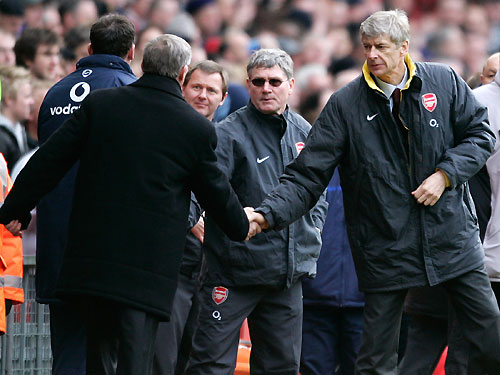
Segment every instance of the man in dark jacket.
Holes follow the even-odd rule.
[[[339,164],[343,190],[347,227],[361,290],[365,292],[365,305],[363,338],[356,365],[356,374],[395,374],[396,368],[399,330],[404,299],[409,287],[441,284],[446,288],[463,328],[465,337],[475,349],[470,358],[469,367],[482,366],[489,375],[500,373],[499,357],[500,345],[500,313],[486,275],[476,217],[466,181],[481,168],[493,149],[494,137],[487,123],[487,110],[478,103],[464,81],[449,67],[437,64],[414,63],[408,55],[409,39],[409,24],[405,13],[398,10],[375,13],[362,23],[360,33],[366,59],[362,75],[333,95],[313,127],[305,148],[295,162],[289,165],[281,179],[281,183],[261,205],[252,218],[264,227],[283,228],[313,206]]]
[[[217,223],[233,240],[242,241],[248,234],[248,220],[226,177],[218,167],[215,151],[216,135],[212,124],[188,105],[183,98],[180,85],[184,79],[191,56],[191,49],[185,41],[173,35],[162,35],[146,45],[142,66],[145,75],[129,86],[98,90],[88,95],[74,115],[62,125],[31,159],[18,177],[15,186],[0,211],[0,219],[14,234],[19,232],[19,220],[24,226],[29,220],[29,211],[44,194],[52,189],[76,161],[80,160],[69,226],[68,239],[55,295],[80,300],[87,331],[87,374],[114,374],[114,362],[119,374],[142,375],[151,373],[154,342],[158,321],[169,319],[186,233],[191,190],[206,210],[214,215]]]
[[[205,264],[200,295],[200,315],[187,371],[188,375],[215,374],[233,374],[236,363],[240,327],[247,316],[252,343],[251,360],[251,374],[297,374],[300,360],[302,309],[301,278],[314,275],[321,245],[321,231],[326,216],[327,204],[323,198],[315,208],[284,230],[271,231],[248,242],[234,242],[217,228],[212,217],[208,214],[205,224],[204,250]],[[251,99],[248,104],[216,125],[218,144],[217,148],[218,162],[242,203],[247,206],[257,204],[278,184],[278,178],[285,166],[299,154],[311,126],[299,115],[291,111],[287,104],[294,85],[292,58],[285,52],[277,49],[262,49],[253,53],[247,66],[247,83]]]
[[[56,375],[85,375],[85,332],[77,306],[55,297],[55,291],[67,239],[68,225],[74,191],[74,186],[78,168],[76,164],[50,193],[44,196],[37,205],[37,253],[36,296],[37,302],[49,304],[50,312],[51,344],[53,359],[52,372]],[[129,65],[134,55],[134,44],[135,30],[133,25],[127,18],[117,15],[108,15],[98,20],[92,27],[90,35],[91,42],[88,48],[90,56],[83,58],[78,62],[76,71],[64,78],[51,88],[45,97],[40,109],[38,125],[38,138],[41,145],[78,109],[84,99],[91,91],[130,84],[136,80]]]
[[[171,318],[169,322],[160,323],[156,340],[153,373],[157,375],[166,375],[183,374],[189,357],[193,335],[197,325],[197,319],[199,308],[198,293],[200,286],[200,272],[202,261],[202,244],[204,233],[204,220],[201,215],[202,211],[193,195],[191,201],[189,219],[189,226],[190,230],[186,238],[186,243],[182,260],[176,292],[174,298],[171,314]],[[211,60],[204,60],[190,67],[183,84],[183,94],[188,104],[212,122],[216,110],[224,101],[227,95],[228,85],[228,75],[221,65]]]
[[[358,287],[358,283],[353,260],[347,236],[339,174],[336,170],[327,188],[328,213],[322,233],[322,247],[318,262],[317,278],[313,279],[304,279],[302,283],[304,312],[303,320],[301,360],[301,375],[312,375],[335,374],[338,367],[338,372],[343,375],[354,375],[354,365],[360,345],[362,335],[364,298]]]

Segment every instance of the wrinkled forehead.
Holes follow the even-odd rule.
[[[286,79],[286,74],[284,70],[280,67],[277,65],[275,65],[271,67],[261,66],[257,66],[252,69],[249,73],[249,77],[250,79],[257,78],[279,78]]]
[[[361,37],[361,42],[364,44],[379,44],[383,43],[390,44],[396,44],[387,33],[383,33],[375,36],[369,36],[362,34]]]

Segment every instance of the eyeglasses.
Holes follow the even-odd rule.
[[[256,79],[252,79],[251,82],[254,86],[259,87],[263,87],[267,81],[270,85],[274,87],[278,87],[282,85],[283,82],[288,81],[288,80],[283,81],[279,79],[271,79],[267,80],[262,78],[254,78]]]

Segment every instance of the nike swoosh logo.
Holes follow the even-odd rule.
[[[371,116],[367,115],[367,117],[366,117],[368,121],[371,121],[379,114],[377,113]]]
[[[263,159],[257,158],[257,163],[259,164],[267,160],[270,156],[269,156],[262,158]]]

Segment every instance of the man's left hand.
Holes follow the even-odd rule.
[[[23,232],[21,229],[21,224],[18,220],[14,220],[5,225],[6,229],[13,235],[22,237]]]
[[[426,206],[433,206],[440,198],[446,187],[446,178],[443,171],[439,170],[433,174],[423,181],[420,185],[412,194],[419,204],[423,204]]]

